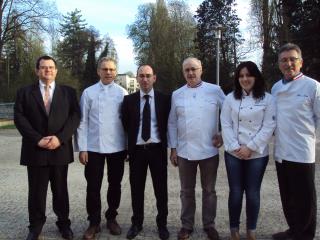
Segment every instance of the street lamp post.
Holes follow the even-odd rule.
[[[215,39],[217,40],[216,51],[216,84],[219,85],[220,85],[220,70],[219,72],[220,66],[220,45],[221,33],[224,29],[223,25],[219,24],[216,24],[213,28],[215,35]]]
[[[220,66],[219,67],[220,59],[220,46],[221,32],[226,28],[221,25],[221,24],[216,24],[213,28],[216,41],[217,39],[216,54],[216,83],[219,87],[220,83],[220,70],[219,72]],[[219,126],[219,108],[217,108],[217,111],[216,128],[218,132]],[[221,138],[221,135],[219,134],[216,135],[217,138]]]

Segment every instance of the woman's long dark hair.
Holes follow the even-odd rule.
[[[240,72],[243,68],[247,68],[249,74],[255,78],[255,82],[252,90],[252,94],[255,99],[263,99],[265,95],[266,87],[266,85],[263,77],[260,71],[255,63],[251,61],[244,61],[246,62],[241,62],[237,67],[235,72],[234,85],[234,95],[235,99],[241,99],[243,95],[242,87],[240,85],[239,78]]]

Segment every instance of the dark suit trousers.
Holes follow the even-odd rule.
[[[29,191],[28,200],[29,220],[30,224],[29,228],[32,233],[40,234],[43,226],[46,220],[46,199],[47,193],[48,185],[49,181],[50,183],[52,194],[52,199],[53,211],[57,216],[58,220],[56,223],[59,229],[62,229],[70,226],[69,213],[69,202],[67,185],[67,181],[68,165],[61,165],[57,166],[27,166]]]
[[[119,208],[121,196],[121,183],[124,171],[124,160],[127,154],[126,151],[121,151],[116,153],[104,154],[93,152],[88,152],[88,162],[85,167],[85,177],[87,181],[87,191],[86,204],[87,208],[88,218],[90,225],[99,225],[101,221],[101,198],[100,193],[104,172],[105,158],[107,162],[108,187],[107,196],[108,209],[105,214],[106,220],[115,219],[117,215],[117,209]]]
[[[281,198],[284,214],[288,224],[294,240],[309,240],[314,239],[316,227],[316,218],[317,212],[315,183],[314,181],[315,177],[315,163],[306,164],[308,163],[297,163],[288,161],[284,161],[281,163],[276,162],[276,166]]]
[[[132,224],[142,226],[144,218],[144,197],[145,185],[147,173],[148,166],[149,166],[152,180],[158,213],[156,220],[158,227],[162,227],[167,225],[168,206],[167,173],[167,151],[160,145],[162,144],[158,144],[153,147],[145,149],[142,147],[136,146],[134,154],[130,155],[129,166],[130,164],[130,179],[132,202],[133,215],[131,221],[132,219]]]

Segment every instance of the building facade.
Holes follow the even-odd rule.
[[[127,90],[129,94],[135,92],[139,89],[139,85],[136,79],[136,78],[128,76],[127,74],[118,74],[115,81],[117,83]]]

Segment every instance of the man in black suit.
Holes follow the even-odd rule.
[[[72,136],[79,125],[80,117],[80,112],[76,95],[76,91],[70,87],[56,84],[55,79],[57,72],[56,62],[51,56],[41,56],[36,63],[36,73],[40,80],[34,84],[24,87],[18,90],[14,107],[14,121],[17,128],[22,136],[22,144],[20,164],[27,166],[29,191],[28,196],[29,224],[29,232],[27,240],[36,240],[40,234],[46,219],[45,215],[47,190],[49,181],[51,185],[53,210],[57,216],[58,220],[56,223],[63,238],[68,239],[73,239],[73,234],[70,227],[69,210],[69,204],[67,184],[67,180],[68,164],[73,161],[73,157]]]
[[[169,239],[169,234],[167,227],[168,203],[167,178],[167,126],[168,116],[170,109],[170,97],[163,94],[153,89],[153,85],[156,81],[156,77],[150,65],[141,65],[137,71],[137,79],[140,85],[140,91],[126,96],[125,95],[121,110],[123,126],[128,135],[128,144],[132,206],[133,211],[132,224],[127,234],[127,239],[134,239],[142,229],[144,214],[144,193],[148,165],[150,169],[157,206],[158,213],[156,220],[160,239]]]

